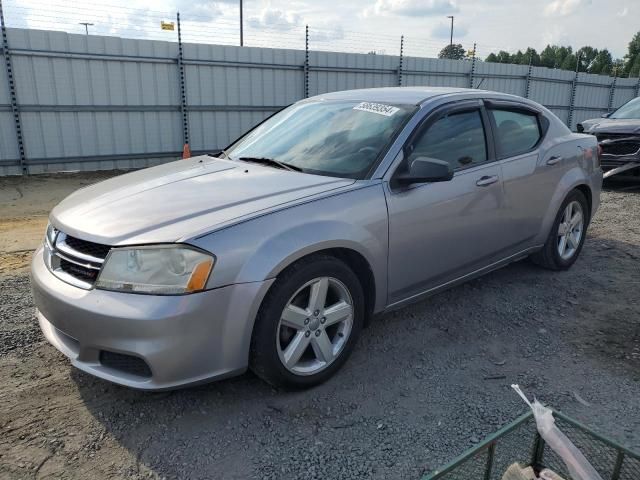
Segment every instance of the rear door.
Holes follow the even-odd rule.
[[[509,221],[509,228],[505,228],[504,234],[514,253],[530,247],[539,233],[543,219],[548,209],[550,201],[564,170],[570,162],[575,147],[569,147],[572,151],[566,151],[566,146],[558,145],[545,150],[541,148],[548,125],[543,113],[520,103],[505,101],[484,101],[494,134],[496,154],[502,170],[505,200],[505,212]]]
[[[416,157],[428,157],[450,162],[456,173],[451,181],[419,184],[394,188],[393,176],[385,189],[389,214],[389,303],[392,304],[441,285],[487,265],[494,261],[507,246],[502,238],[504,205],[500,167],[496,162],[486,113],[478,100],[449,105],[427,117],[410,138],[402,153],[404,158],[395,172],[399,173]]]

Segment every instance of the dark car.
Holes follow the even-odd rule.
[[[586,120],[577,125],[578,132],[592,134],[596,136],[602,151],[601,159],[602,163],[602,168],[610,174],[625,172],[640,176],[640,139],[640,96],[623,105],[611,114],[606,114],[601,118]]]

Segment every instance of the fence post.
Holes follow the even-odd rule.
[[[528,70],[526,79],[525,98],[529,98],[530,94],[530,90],[532,71],[533,66],[532,63],[532,56],[531,54],[530,58]]]
[[[17,91],[13,73],[13,69],[4,17],[2,4],[2,0],[0,0],[0,27],[2,38],[2,50],[5,61],[7,80],[9,89],[11,109],[13,115],[16,134],[16,138],[19,155],[19,164],[23,175],[28,175],[28,168],[26,158],[20,112],[17,100]]]
[[[474,88],[474,77],[475,73],[476,57],[476,43],[474,43],[472,54],[472,60],[471,69],[469,75],[470,82],[469,83],[469,88]]]
[[[309,27],[310,26],[306,25],[305,30],[305,50],[304,73],[304,98],[309,98]]]
[[[185,73],[183,58],[183,49],[181,37],[181,30],[180,15],[178,11],[177,14],[178,42],[178,65],[180,86],[181,104],[180,106],[181,110],[183,133],[183,143],[190,148],[189,128],[188,121],[188,110],[186,94]]]
[[[572,82],[571,94],[570,99],[569,110],[567,122],[567,126],[571,129],[571,125],[573,120],[574,106],[576,94],[578,78],[579,70],[580,58],[580,54],[577,58],[576,68],[574,78]]]
[[[398,86],[402,86],[402,78],[403,58],[403,51],[404,39],[404,35],[401,36],[400,49],[399,63],[398,72]]]
[[[612,82],[610,86],[609,99],[608,104],[607,113],[611,113],[612,109],[613,111],[613,106],[615,93],[617,78],[617,69],[618,68],[614,67],[614,77]]]

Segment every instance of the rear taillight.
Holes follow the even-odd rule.
[[[601,164],[601,159],[603,152],[603,147],[599,144],[597,146],[597,150],[596,161],[595,161],[597,169],[598,168],[600,168]]]

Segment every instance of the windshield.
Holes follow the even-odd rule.
[[[235,143],[226,153],[232,159],[250,158],[271,159],[300,168],[304,172],[348,178],[363,178],[408,118],[415,110],[415,106],[383,104],[353,101],[312,101],[295,104],[276,114]]]
[[[640,119],[640,97],[630,101],[611,114],[609,118],[626,119]]]

